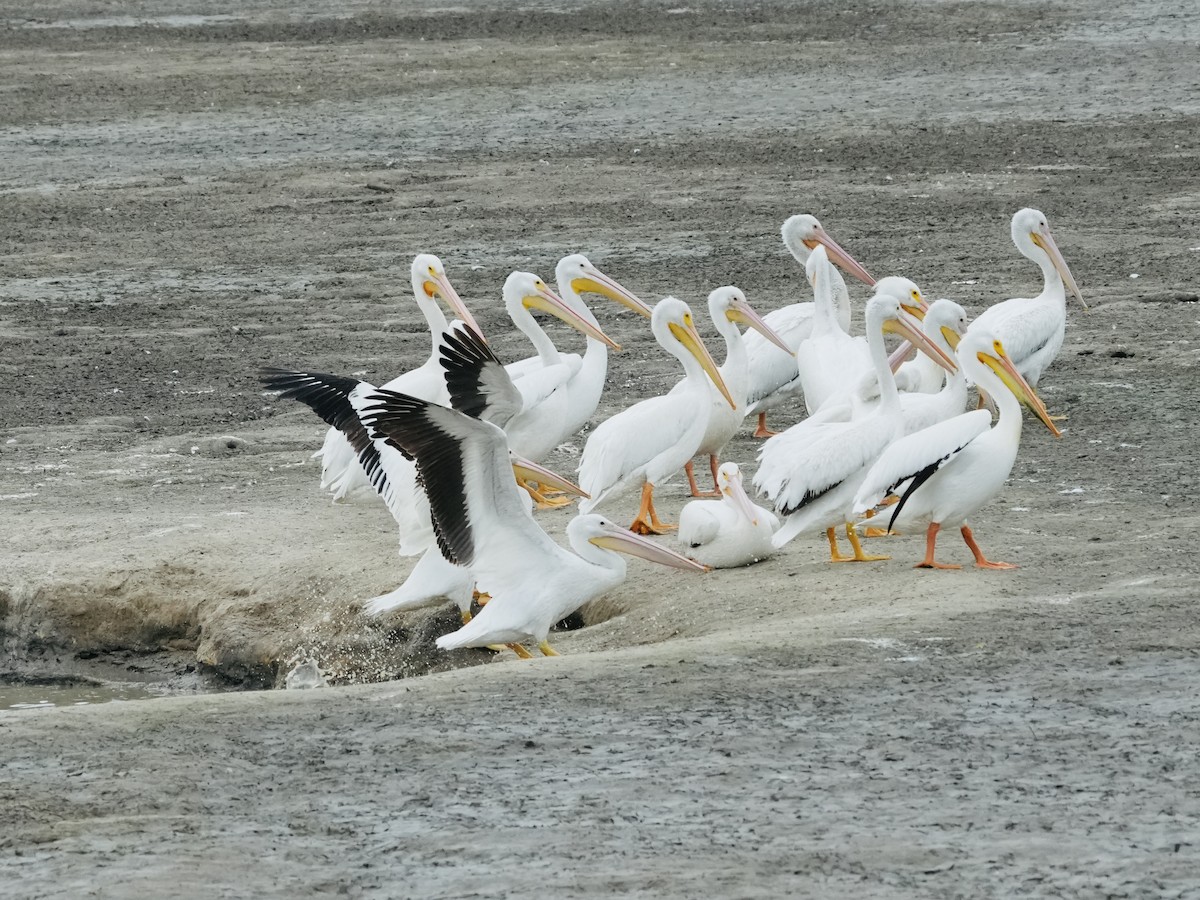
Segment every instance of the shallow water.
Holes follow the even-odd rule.
[[[100,684],[60,684],[0,683],[0,710],[33,710],[67,706],[87,705],[119,701],[145,699],[161,695],[144,685],[108,683]]]

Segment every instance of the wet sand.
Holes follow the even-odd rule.
[[[805,5],[459,4],[451,8],[218,4],[204,13],[150,0],[121,10],[62,0],[0,31],[3,269],[0,273],[0,539],[0,671],[130,679],[179,692],[276,685],[298,648],[314,652],[339,686],[317,691],[201,694],[97,706],[1,712],[0,866],[7,892],[23,897],[306,896],[496,897],[532,889],[564,896],[1194,896],[1200,880],[1197,780],[1194,401],[1200,260],[1198,15],[1185,3]],[[436,252],[504,359],[528,353],[506,326],[498,288],[514,267],[550,276],[559,256],[579,250],[649,301],[672,292],[698,306],[715,285],[737,283],[761,311],[806,297],[806,282],[777,237],[787,215],[811,211],[871,272],[903,274],[972,311],[1038,289],[1038,274],[1007,238],[1013,210],[1043,208],[1092,309],[1070,308],[1065,345],[1038,388],[1053,412],[1069,416],[1061,441],[1029,422],[1010,484],[971,524],[988,554],[1023,565],[1017,572],[915,572],[922,536],[887,539],[889,563],[831,566],[821,540],[800,539],[762,565],[693,578],[632,563],[630,582],[586,613],[587,627],[555,636],[559,660],[438,654],[431,639],[454,626],[451,610],[365,620],[359,601],[395,587],[408,571],[382,506],[329,504],[309,458],[325,430],[309,411],[262,393],[254,374],[260,365],[300,366],[383,382],[429,352],[406,282],[413,253]],[[620,342],[597,421],[677,377],[640,319],[600,305],[601,325]],[[752,469],[757,445],[746,428],[726,454]],[[664,511],[677,514],[687,490],[679,478],[663,490]],[[965,564],[967,549],[947,534],[940,558]],[[549,460],[570,473],[583,437]],[[570,511],[540,517],[558,535]],[[631,518],[633,498],[605,510]]]

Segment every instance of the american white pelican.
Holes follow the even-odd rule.
[[[769,437],[772,433],[766,426],[766,415],[769,410],[788,400],[799,388],[794,353],[811,332],[814,312],[814,304],[805,302],[791,304],[765,314],[764,320],[788,345],[790,352],[785,354],[765,339],[755,334],[747,334],[746,339],[750,373],[748,393],[748,414],[757,414],[758,420],[755,437]],[[875,279],[852,257],[833,240],[814,216],[804,214],[792,216],[785,221],[781,230],[784,245],[802,266],[806,264],[811,251],[820,246],[824,246],[830,260],[868,285],[875,285]],[[849,294],[842,276],[835,271],[833,277],[833,290],[837,311],[837,321],[843,331],[848,332],[851,318]]]
[[[707,427],[707,416],[702,414],[709,404],[709,378],[732,408],[736,406],[713,360],[696,331],[690,307],[678,298],[666,297],[655,306],[651,323],[658,344],[682,362],[686,376],[684,389],[643,400],[602,422],[588,437],[578,470],[580,486],[591,498],[580,502],[581,511],[587,513],[604,501],[641,486],[642,492],[640,510],[629,528],[641,534],[660,533],[675,527],[659,520],[653,505],[653,487],[664,482],[685,466],[697,450]]]
[[[1010,472],[1019,447],[1022,424],[1020,401],[1028,405],[1055,436],[1061,436],[1040,399],[1019,372],[999,338],[973,326],[957,347],[958,359],[969,377],[997,403],[998,417],[993,427],[990,411],[981,409],[968,412],[897,440],[878,459],[861,482],[854,501],[855,515],[871,510],[890,496],[900,497],[890,512],[889,527],[928,523],[926,555],[917,568],[960,568],[934,561],[936,537],[941,526],[959,527],[978,567],[1001,569],[1016,568],[1013,564],[986,560],[965,520],[998,494]]]
[[[573,432],[563,431],[571,410],[570,384],[581,372],[582,360],[578,355],[563,356],[529,311],[535,308],[553,315],[593,340],[614,348],[619,346],[603,333],[589,312],[585,317],[572,308],[532,273],[514,271],[505,282],[504,291],[505,306],[513,322],[537,347],[542,364],[511,381],[520,398],[520,406],[510,412],[505,429],[511,449],[519,455],[536,461],[542,459]]]
[[[837,548],[834,526],[844,523],[857,561],[885,558],[865,556],[851,522],[851,502],[866,471],[889,444],[904,433],[904,417],[884,343],[884,332],[894,332],[911,341],[918,349],[941,359],[949,370],[955,366],[918,328],[917,320],[904,310],[899,299],[889,294],[876,294],[866,305],[866,329],[871,355],[881,389],[880,404],[867,414],[847,422],[825,422],[809,426],[809,419],[766,441],[759,454],[760,464],[753,483],[774,502],[776,511],[786,517],[772,540],[777,549],[802,532],[826,530],[833,561],[846,561]]]
[[[437,356],[439,341],[448,327],[448,321],[437,301],[441,300],[455,316],[479,331],[478,325],[450,282],[440,259],[435,255],[422,253],[415,257],[410,268],[411,283],[413,294],[429,329],[431,342],[431,353],[423,364],[389,381],[385,387],[444,403],[448,401]],[[341,499],[356,489],[374,491],[358,463],[358,454],[338,429],[331,427],[320,450],[313,455],[322,459],[321,489],[331,489],[335,500]]]
[[[281,397],[305,403],[333,428],[337,428],[354,448],[366,479],[380,495],[398,525],[401,555],[423,554],[403,585],[390,593],[364,601],[365,611],[375,616],[391,610],[413,608],[448,599],[457,603],[464,621],[469,621],[474,580],[470,572],[443,559],[437,547],[425,493],[418,487],[416,466],[395,446],[369,435],[360,417],[367,398],[377,390],[372,384],[345,377],[321,373],[269,368],[261,370],[261,379],[269,389],[279,391]],[[514,455],[510,460],[516,481],[530,479],[578,496],[579,488],[544,468]],[[526,502],[526,515],[531,513],[531,504]]]
[[[779,524],[778,517],[772,512],[754,504],[745,492],[740,471],[736,463],[726,462],[719,467],[718,480],[721,498],[717,500],[694,500],[685,505],[680,515],[678,538],[694,558],[715,568],[725,568],[749,565],[767,558],[775,551],[770,538]]]
[[[675,567],[703,571],[706,567],[616,526],[598,515],[578,515],[566,529],[574,553],[559,548],[523,509],[519,493],[510,474],[504,433],[493,424],[400,393],[381,391],[372,397],[363,422],[375,433],[413,457],[427,495],[438,542],[447,558],[472,569],[480,587],[492,596],[484,610],[456,632],[437,639],[441,649],[506,644],[521,656],[529,656],[522,643],[533,640],[544,655],[556,655],[546,639],[554,623],[625,580],[626,564],[612,549]]]
[[[1087,309],[1081,293],[1051,234],[1045,214],[1037,210],[1025,207],[1014,214],[1011,226],[1012,239],[1018,250],[1041,268],[1044,281],[1043,291],[1035,298],[1015,298],[992,305],[973,321],[970,330],[986,331],[1002,341],[1010,358],[1030,385],[1035,386],[1060,349],[1064,338],[1066,318],[1066,289]]]
[[[736,433],[746,415],[749,372],[745,343],[738,324],[747,326],[782,350],[788,346],[770,328],[752,307],[741,290],[731,285],[713,290],[708,296],[708,310],[715,328],[726,344],[726,356],[718,371],[736,405],[732,407],[715,387],[710,385],[710,401],[707,409],[708,423],[696,454],[708,455],[714,490],[710,493],[702,493],[697,484],[691,459],[684,468],[692,496],[721,496],[718,480],[718,461],[723,450]],[[688,389],[686,378],[672,388],[672,393]]]

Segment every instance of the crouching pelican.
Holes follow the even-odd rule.
[[[678,541],[688,548],[694,558],[715,568],[727,568],[749,565],[767,558],[773,553],[772,536],[779,525],[778,517],[772,512],[754,504],[745,491],[737,463],[725,462],[718,469],[718,482],[721,498],[717,500],[695,500],[688,503],[680,513]]]
[[[984,409],[969,411],[893,442],[868,471],[854,499],[854,513],[859,516],[883,503],[889,497],[900,497],[891,512],[888,528],[928,523],[926,555],[916,568],[956,569],[960,566],[939,563],[934,560],[936,537],[942,525],[957,526],[980,568],[1005,569],[1016,568],[1014,564],[987,560],[965,520],[998,494],[1012,469],[1019,446],[1022,423],[1020,403],[1026,404],[1056,437],[1061,436],[1037,394],[1021,374],[998,337],[973,326],[957,347],[958,360],[966,374],[997,403],[998,417],[993,427],[991,413]]]
[[[505,644],[522,657],[530,656],[523,642],[534,641],[545,656],[557,655],[546,640],[551,626],[592,599],[619,585],[626,576],[626,563],[613,549],[674,567],[706,572],[705,566],[617,526],[598,515],[578,515],[566,529],[573,552],[562,549],[527,515],[509,468],[506,435],[495,425],[419,399],[394,392],[380,391],[372,395],[363,420],[372,434],[412,457],[429,502],[434,530],[442,553],[455,564],[471,567],[481,588],[492,596],[485,609],[460,629],[437,640],[442,649]]]

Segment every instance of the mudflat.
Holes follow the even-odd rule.
[[[0,524],[0,669],[19,676],[142,679],[171,697],[0,715],[0,874],[11,897],[498,897],[529,890],[560,896],[1200,897],[1198,764],[1195,393],[1200,297],[1200,14],[1187,3],[660,3],[208,4],[203,12],[156,0],[121,6],[62,0],[1,17]],[[977,313],[1000,299],[1038,292],[1039,274],[1010,244],[1009,217],[1022,206],[1042,208],[1091,308],[1069,307],[1065,346],[1038,389],[1066,431],[1059,441],[1029,420],[1010,483],[971,523],[985,551],[1018,571],[915,572],[923,535],[876,539],[892,561],[833,566],[820,539],[800,538],[766,563],[694,577],[633,562],[627,584],[584,611],[586,627],[554,635],[561,658],[531,660],[433,649],[457,615],[445,609],[368,620],[360,601],[399,585],[410,567],[381,504],[330,504],[311,458],[326,430],[309,410],[265,394],[255,375],[262,365],[302,367],[383,382],[427,357],[430,343],[407,284],[413,254],[435,252],[504,360],[530,354],[500,305],[500,284],[513,268],[551,276],[558,257],[579,251],[650,302],[672,293],[700,308],[712,287],[736,283],[761,312],[810,296],[803,274],[778,240],[784,218],[809,211],[874,274],[901,274]],[[620,342],[596,422],[679,377],[641,320],[612,305],[594,306],[603,328]],[[297,650],[315,655],[335,685],[316,691],[201,691],[278,685]],[[752,472],[758,445],[746,427],[725,453]],[[672,518],[687,498],[682,477],[662,487],[660,506]],[[547,460],[565,474],[576,466],[583,435]],[[971,560],[953,533],[942,536],[941,560]],[[572,511],[538,514],[560,536]],[[622,521],[637,508],[631,497],[604,508]]]

